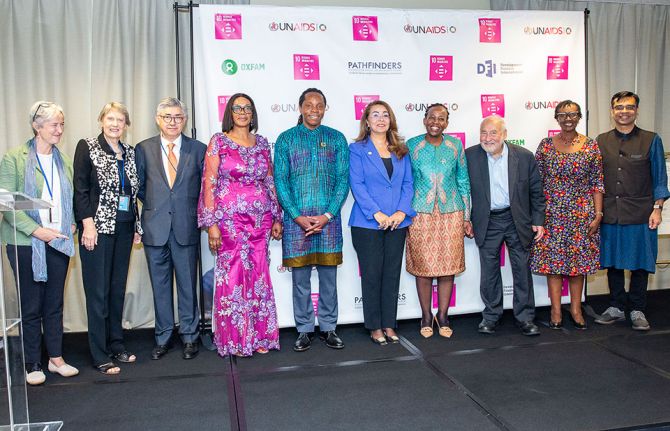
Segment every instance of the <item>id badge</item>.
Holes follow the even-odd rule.
[[[119,205],[118,210],[121,211],[129,211],[130,207],[130,196],[126,195],[120,195],[119,198]]]
[[[52,206],[49,210],[49,223],[59,223],[60,221],[60,211],[56,208]],[[53,206],[53,201],[52,204]]]

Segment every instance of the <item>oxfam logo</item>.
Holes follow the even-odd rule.
[[[229,75],[233,75],[237,72],[238,68],[237,64],[234,60],[230,59],[225,59],[227,60],[224,60],[221,67],[224,74]]]

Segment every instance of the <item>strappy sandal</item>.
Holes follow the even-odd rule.
[[[113,362],[110,362],[95,366],[96,370],[105,375],[111,376],[114,375],[118,375],[121,371],[119,367]],[[111,372],[109,371],[114,369],[118,369],[118,371],[116,372]]]
[[[434,332],[432,327],[433,325],[433,319],[431,319],[430,322],[430,326],[422,326],[420,330],[420,334],[425,338],[428,338],[433,336]]]
[[[443,326],[441,326],[437,318],[437,316],[434,316],[434,321],[438,328],[438,332],[440,336],[447,338],[451,337],[453,333],[453,331],[448,325],[448,319],[447,321],[447,325]]]
[[[266,354],[270,351],[268,349],[263,347],[259,347],[256,351],[257,353],[262,354]]]
[[[129,352],[124,350],[124,351],[112,355],[113,358],[120,362],[125,363],[132,363],[136,362],[136,358],[137,359],[135,355]]]

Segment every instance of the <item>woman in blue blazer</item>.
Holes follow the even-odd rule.
[[[358,255],[362,284],[364,325],[370,332],[372,341],[381,345],[387,344],[387,340],[394,343],[399,341],[395,331],[400,274],[407,227],[411,224],[411,219],[415,214],[411,204],[414,190],[411,167],[407,147],[398,133],[396,119],[390,106],[384,101],[375,101],[366,107],[360,122],[360,131],[355,143],[350,145],[350,185],[355,200],[349,220],[353,245]]]

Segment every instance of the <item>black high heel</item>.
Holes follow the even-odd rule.
[[[588,328],[585,320],[584,319],[584,323],[580,323],[575,320],[573,316],[571,316],[571,318],[574,328],[578,330],[585,330]]]
[[[562,321],[556,322],[550,321],[549,324],[549,328],[552,329],[557,330],[562,329],[563,325],[562,326]]]

